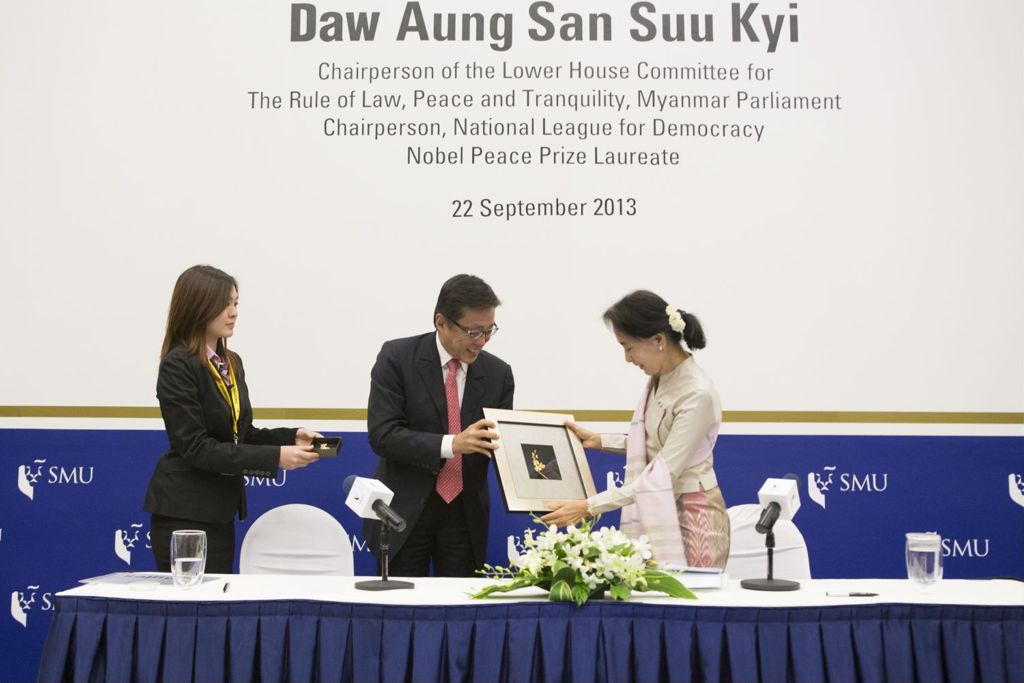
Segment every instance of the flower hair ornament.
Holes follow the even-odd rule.
[[[679,309],[671,305],[667,305],[665,311],[667,315],[670,328],[682,335],[686,326]]]
[[[686,327],[686,324],[679,309],[670,304],[666,306],[665,311],[667,315],[670,328],[682,336]],[[680,339],[680,344],[687,353],[693,353],[684,339]]]

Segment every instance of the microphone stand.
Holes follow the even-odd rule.
[[[775,539],[773,530],[769,529],[766,534],[767,562],[767,578],[763,579],[745,579],[741,580],[741,586],[746,589],[768,591],[790,591],[799,589],[799,582],[783,579],[775,579],[773,576],[773,553],[775,546]]]
[[[389,555],[389,533],[391,526],[387,520],[382,519],[380,523],[380,544],[382,579],[355,582],[355,588],[362,590],[378,591],[400,589],[411,589],[415,587],[412,582],[389,579],[388,571]]]

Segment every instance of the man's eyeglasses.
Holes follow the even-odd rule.
[[[492,325],[489,329],[481,330],[470,330],[453,320],[449,321],[461,330],[468,336],[470,340],[476,341],[483,337],[489,340],[492,337],[497,334],[499,329],[497,325]]]

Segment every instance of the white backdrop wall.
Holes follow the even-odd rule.
[[[1020,575],[1024,566],[1024,305],[1024,4],[1014,0],[914,3],[765,0],[752,10],[748,31],[733,18],[755,4],[711,0],[498,2],[315,2],[317,13],[379,13],[375,40],[290,41],[293,5],[282,0],[154,3],[49,1],[0,3],[0,489],[0,590],[11,596],[10,617],[0,618],[0,680],[33,680],[56,594],[84,576],[153,567],[141,495],[166,441],[159,419],[24,418],[30,406],[153,407],[159,347],[174,279],[194,263],[213,263],[239,278],[242,314],[232,346],[244,356],[256,408],[365,408],[371,365],[383,340],[428,330],[438,287],[452,273],[473,272],[489,280],[503,301],[491,349],[514,365],[517,408],[631,410],[643,383],[600,320],[604,308],[633,288],[650,288],[702,318],[710,344],[697,358],[714,378],[727,411],[976,412],[985,424],[725,424],[714,458],[728,504],[752,503],[764,478],[794,471],[804,483],[800,520],[817,577],[901,576],[904,531],[937,530],[943,535],[946,577]],[[358,573],[373,573],[373,560],[338,492],[347,474],[370,475],[376,462],[362,422],[296,421],[345,433],[344,457],[308,470],[246,480],[252,517],[280,504],[302,502],[324,507],[351,531]],[[396,40],[403,14],[414,6],[425,13],[507,13],[513,20],[508,49],[492,49],[490,40]],[[589,13],[606,13],[611,35],[580,41],[531,39],[531,9],[560,24]],[[426,80],[321,80],[321,65],[433,67],[439,75]],[[496,218],[483,215],[483,202],[585,203],[581,216]],[[339,122],[440,125],[434,137],[344,137],[324,134]],[[505,513],[493,477],[490,563],[504,563],[505,540],[522,533],[526,516]],[[686,41],[636,40],[631,8],[645,17],[684,14]],[[641,78],[651,68],[735,70],[736,80]],[[536,127],[533,135],[459,134],[455,119]],[[412,100],[417,89],[436,95],[472,94],[472,108],[423,108]],[[472,164],[473,147],[493,153],[531,152],[531,165]],[[597,487],[621,474],[621,458],[591,453]],[[531,94],[599,99],[592,107],[546,107],[526,101]],[[541,135],[545,127],[607,124],[611,132],[591,137]],[[629,69],[628,79],[573,78],[573,64]],[[560,68],[559,78],[512,80],[500,74],[519,66]],[[671,164],[597,164],[608,153],[646,153]],[[647,107],[651,97],[707,96],[708,106]],[[584,165],[539,163],[543,147],[583,156]],[[291,108],[291,92],[329,99],[327,108]],[[460,155],[463,163],[411,164],[413,154]],[[657,119],[694,130],[690,136],[654,135]],[[828,109],[780,109],[799,96],[835,105]],[[595,216],[598,197],[636,211]],[[401,96],[397,108],[362,107],[362,101]],[[692,15],[713,33],[699,43],[689,30]],[[466,64],[495,69],[495,77],[467,78]],[[769,108],[735,107],[743,92]],[[780,33],[770,49],[762,14]],[[483,96],[504,96],[506,106],[483,107]],[[453,217],[469,200],[473,216]]]
[[[761,42],[732,41],[731,6],[724,2],[657,3],[657,12],[713,15],[713,42],[637,41],[627,2],[558,3],[553,14],[603,12],[611,17],[611,41],[531,41],[529,4],[422,3],[422,12],[507,12],[514,20],[511,48],[499,52],[484,42],[395,40],[405,3],[317,3],[317,12],[380,12],[375,41],[290,42],[291,4],[267,3],[7,3],[0,11],[0,174],[1,284],[0,405],[154,405],[155,366],[171,287],[180,270],[199,261],[218,265],[240,279],[242,311],[234,346],[245,357],[259,406],[364,408],[370,367],[382,340],[427,330],[438,286],[448,275],[465,270],[485,277],[503,300],[492,350],[514,364],[518,406],[538,408],[629,409],[641,382],[599,320],[604,308],[632,288],[649,287],[702,318],[710,341],[700,360],[716,379],[727,410],[1021,411],[1024,407],[1024,291],[1022,6],[1017,2],[940,3],[761,3],[757,12],[798,18],[797,41],[786,31],[773,53]],[[317,76],[320,63],[378,65],[551,65],[574,63],[629,66],[631,79],[323,81]],[[674,151],[681,161],[671,166],[426,166],[407,163],[409,146],[451,149],[476,145],[493,150],[555,148]],[[551,201],[600,198],[635,198],[635,217],[452,218],[454,200]],[[663,94],[840,96],[840,110],[642,109],[636,91]],[[610,122],[617,133],[591,139],[454,135],[453,118]],[[650,124],[654,119],[763,125],[762,139],[620,137],[619,119]],[[323,135],[325,118],[441,123],[445,138],[343,138]],[[294,110],[286,106],[291,92],[401,94],[406,110]],[[416,88],[435,93],[519,93],[515,108],[427,109],[410,103]],[[543,109],[524,105],[523,88],[543,93],[621,93],[631,108]],[[737,67],[739,81],[637,80],[638,64]],[[252,90],[285,98],[281,110],[252,109]],[[747,81],[747,65],[774,70],[768,82]]]

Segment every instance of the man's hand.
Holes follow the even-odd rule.
[[[454,454],[462,454],[476,452],[491,457],[493,451],[499,438],[498,434],[492,430],[496,428],[496,424],[489,420],[481,419],[468,427],[453,438],[452,449]]]

